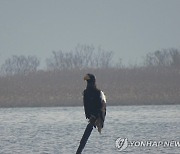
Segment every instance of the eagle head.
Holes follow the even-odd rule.
[[[88,81],[86,82],[90,84],[95,84],[96,80],[95,76],[92,74],[87,74],[84,76],[84,80]]]

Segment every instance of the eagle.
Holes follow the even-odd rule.
[[[89,123],[88,123],[86,128],[82,137],[78,148],[76,152],[76,154],[81,154],[81,153],[84,148],[91,133],[93,129],[93,127],[98,128],[98,132],[101,133],[101,130],[103,127],[106,114],[106,98],[104,93],[96,87],[96,79],[94,75],[92,74],[86,74],[83,79],[87,81],[87,86],[85,90],[83,92],[83,98],[84,108],[86,119],[89,119]]]
[[[87,86],[85,90],[83,92],[83,100],[84,108],[86,119],[89,119],[89,123],[93,124],[93,126],[98,128],[98,132],[101,133],[101,129],[103,128],[106,114],[106,98],[104,92],[100,90],[96,87],[96,79],[94,75],[92,74],[87,74],[84,76],[84,80],[87,81]]]

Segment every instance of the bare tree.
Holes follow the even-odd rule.
[[[172,54],[169,49],[164,49],[162,50],[158,50],[154,52],[150,53],[147,54],[145,60],[145,62],[144,62],[146,66],[161,66],[159,67],[169,66],[171,65],[173,60],[172,58]]]
[[[60,51],[57,52],[55,51],[52,52],[53,56],[52,57],[47,59],[46,61],[48,69],[53,70],[60,70],[69,69],[73,68],[73,56],[71,52],[64,52],[60,50]]]
[[[24,75],[28,74],[29,72],[33,72],[37,70],[37,69],[40,64],[40,62],[38,58],[34,56],[27,56],[27,57],[22,55],[20,56],[14,55],[10,58],[6,59],[4,63],[1,67],[1,71],[2,71],[4,75],[13,75],[17,74]]]
[[[180,51],[177,49],[171,48],[170,50],[169,48],[169,52],[172,60],[171,62],[171,66],[178,68],[177,67],[179,68],[180,66]]]
[[[75,49],[75,50],[68,52],[64,52],[61,50],[57,52],[55,51],[52,52],[53,56],[52,57],[47,59],[47,68],[51,70],[57,70],[72,69],[77,68],[75,69],[94,68],[107,68],[111,66],[112,59],[113,55],[113,52],[111,51],[106,51],[101,48],[97,48],[99,49],[96,51],[94,46],[90,45],[77,45]]]
[[[75,49],[73,60],[75,68],[84,68],[91,67],[91,62],[93,57],[94,51],[95,50],[94,46],[90,45],[77,45],[77,47]]]
[[[113,56],[113,52],[111,51],[106,51],[100,47],[99,47],[97,52],[95,52],[92,59],[91,60],[91,67],[98,68],[109,68],[111,65]]]

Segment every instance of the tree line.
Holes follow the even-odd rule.
[[[170,67],[170,66],[175,68],[179,68],[180,66],[180,50],[173,48],[169,48],[171,49],[166,49],[158,50],[154,52],[151,52],[147,54],[145,59],[144,62],[145,66],[155,67],[159,66],[157,67]]]
[[[40,69],[40,60],[35,56],[15,55],[5,60],[1,67],[0,86],[0,107],[13,107],[36,106],[69,106],[82,105],[82,92],[87,84],[83,80],[83,75],[89,72],[95,74],[97,79],[97,86],[104,91],[107,96],[108,104],[111,105],[126,105],[159,104],[179,104],[180,80],[180,51],[177,49],[165,49],[152,52],[146,55],[143,60],[143,65],[127,67],[120,62],[113,62],[114,54],[112,51],[106,50],[89,45],[78,45],[74,50],[67,52],[61,50],[59,51],[53,51],[50,57],[46,59],[46,63],[47,69],[44,70]]]
[[[55,71],[68,70],[77,69],[98,68],[108,68],[112,66],[113,57],[113,53],[114,52],[105,50],[100,47],[96,48],[92,45],[77,45],[74,50],[67,52],[61,50],[57,51],[52,51],[51,57],[46,59],[46,65],[47,71]],[[29,73],[36,72],[40,66],[40,59],[35,56],[26,56],[22,55],[18,56],[17,55],[13,55],[13,56],[5,60],[1,67],[1,75],[7,76],[6,75],[10,76],[18,74],[22,75],[26,75]]]
[[[47,66],[48,70],[66,70],[77,69],[96,68],[107,68],[111,67],[112,63],[113,53],[112,51],[107,51],[99,47],[98,49],[91,45],[78,45],[73,51],[67,52],[63,52],[62,50],[58,51],[53,51],[52,54],[51,58],[48,58],[46,61]]]
[[[105,50],[100,47],[96,48],[92,45],[77,45],[74,49],[74,50],[67,52],[61,50],[57,51],[52,51],[51,57],[46,59],[46,71],[59,71],[66,70],[79,69],[79,70],[91,68],[96,69],[119,68],[123,67],[122,61],[116,62],[113,61],[114,56],[114,52],[113,51]],[[6,59],[4,63],[2,64],[1,69],[1,75],[6,76],[12,76],[17,74],[22,75],[26,75],[29,73],[36,72],[39,70],[40,64],[40,59],[35,56],[14,55],[11,57]],[[148,53],[143,60],[143,66],[140,67],[159,68],[170,68],[168,67],[175,68],[175,69],[180,68],[180,50],[173,48],[169,48],[171,49],[163,49]]]

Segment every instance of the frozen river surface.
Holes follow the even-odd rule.
[[[101,135],[94,129],[89,139],[83,152],[85,154],[127,154],[169,154],[180,154],[180,146],[174,145],[174,144],[163,146],[164,145],[145,146],[139,145],[140,141],[167,142],[177,141],[176,144],[180,141],[180,105],[173,105],[171,106],[109,106],[107,109],[107,115],[104,128]],[[52,108],[0,108],[0,154],[75,154],[77,148],[87,123],[87,121],[84,116],[83,107],[56,107]],[[120,137],[121,139],[127,138],[129,142],[137,141],[133,146],[129,146],[122,151],[118,151],[115,145],[115,140]]]

